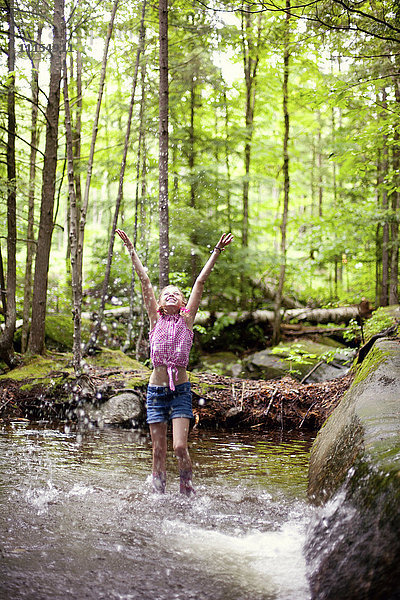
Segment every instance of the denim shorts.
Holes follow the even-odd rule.
[[[171,419],[185,417],[183,418],[193,419],[192,402],[192,398],[190,382],[186,382],[176,386],[176,390],[172,390],[168,387],[148,385],[146,406],[147,410],[147,423],[150,424],[154,423],[167,422]]]

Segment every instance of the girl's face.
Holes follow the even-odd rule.
[[[160,307],[170,314],[178,312],[185,305],[184,302],[183,296],[180,290],[175,286],[170,285],[163,289],[160,295],[159,299],[159,303]]]

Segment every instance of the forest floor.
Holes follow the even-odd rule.
[[[280,429],[286,431],[304,429],[317,431],[336,406],[351,384],[353,376],[349,374],[339,379],[313,384],[302,384],[290,377],[277,380],[248,380],[205,373],[190,374],[193,394],[194,427],[211,429],[216,427],[257,431]],[[142,371],[128,368],[120,369],[91,366],[80,379],[71,378],[71,373],[62,370],[49,373],[50,377],[34,380],[26,378],[19,379],[3,376],[0,381],[0,421],[18,420],[59,419],[74,420],[82,402],[105,400],[117,393],[127,389],[136,391],[144,403],[148,375]]]

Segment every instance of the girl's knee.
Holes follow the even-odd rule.
[[[174,452],[177,457],[186,457],[188,454],[188,448],[186,443],[182,442],[177,442],[175,443],[174,444]]]

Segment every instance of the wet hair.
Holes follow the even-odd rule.
[[[164,308],[160,305],[161,297],[164,291],[169,288],[173,288],[177,290],[179,292],[183,306],[180,309],[180,313],[183,314],[187,314],[190,312],[189,311],[186,307],[187,302],[182,291],[176,286],[171,284],[169,284],[162,289],[159,294],[157,302],[158,304],[158,308],[157,312],[161,315],[163,315],[167,314]]]

